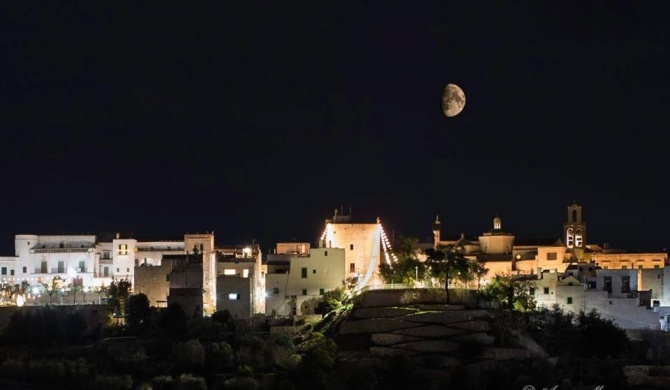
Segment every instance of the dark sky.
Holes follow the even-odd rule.
[[[0,165],[1,189],[0,255],[12,255],[14,234],[60,234],[123,231],[142,236],[179,236],[188,232],[215,231],[217,244],[257,241],[267,248],[280,240],[316,241],[334,208],[352,208],[354,221],[371,222],[379,215],[388,234],[427,237],[435,215],[440,214],[444,234],[477,234],[490,229],[498,212],[504,228],[523,238],[559,238],[568,206],[573,200],[583,205],[590,243],[608,243],[628,248],[663,249],[670,239],[667,166],[668,106],[670,99],[670,2],[496,2],[361,2],[242,1],[238,2],[108,2],[4,1],[0,3]],[[458,84],[468,97],[464,111],[446,119],[439,104],[446,83]]]

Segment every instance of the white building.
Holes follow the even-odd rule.
[[[249,296],[250,310],[245,310],[252,314],[265,313],[266,266],[262,262],[262,254],[259,244],[251,245],[233,245],[217,247],[216,266],[216,306],[217,310],[227,309],[238,311],[232,307],[238,306],[240,302],[230,302],[231,308],[227,307],[227,300],[237,294]],[[249,291],[236,291],[240,286],[251,289]],[[248,283],[237,278],[248,279]],[[228,282],[233,286],[226,286]],[[221,296],[223,290],[225,296]]]
[[[268,273],[266,279],[266,315],[273,316],[285,316],[314,314],[317,305],[324,293],[342,286],[346,277],[345,268],[346,249],[341,248],[311,248],[309,253],[289,254],[277,254],[268,259]]]
[[[568,276],[562,277],[561,274],[554,272],[542,272],[534,283],[534,295],[538,308],[542,307],[550,309],[555,305],[560,306],[563,310],[576,313],[584,309],[585,299],[585,287],[579,280],[572,276]]]

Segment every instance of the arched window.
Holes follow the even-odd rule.
[[[568,248],[573,248],[574,244],[574,232],[572,228],[568,228],[566,232],[566,243]]]

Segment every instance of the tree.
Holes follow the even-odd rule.
[[[127,301],[125,310],[127,317],[128,325],[133,328],[144,322],[148,318],[150,311],[150,306],[148,298],[145,294],[141,293],[137,293],[139,294],[130,295]]]
[[[500,303],[504,308],[511,309],[522,311],[534,310],[535,306],[535,301],[531,291],[533,287],[534,276],[524,275],[496,275],[485,288],[485,293],[492,298]]]
[[[322,298],[318,305],[319,312],[323,315],[338,309],[343,306],[348,299],[347,293],[344,287],[339,287],[335,289],[327,291],[323,294]]]
[[[426,249],[425,253],[427,257],[427,262],[436,273],[437,277],[444,277],[446,298],[447,304],[451,303],[450,302],[449,285],[452,275],[460,273],[464,276],[470,272],[469,263],[467,259],[464,255],[464,251],[461,246],[451,245],[437,247],[437,249],[431,248]]]
[[[424,278],[426,273],[426,265],[419,260],[415,249],[418,239],[411,237],[400,237],[397,242],[396,249],[394,250],[397,260],[391,263],[380,263],[379,268],[380,275],[386,283],[405,283],[409,284],[415,282]]]
[[[109,312],[119,315],[124,315],[125,313],[126,303],[130,294],[131,287],[131,283],[127,280],[124,279],[117,282],[112,281],[108,289],[108,300],[107,304]]]
[[[481,279],[486,276],[487,272],[488,274],[489,269],[484,266],[484,264],[477,261],[473,261],[472,264],[471,271],[477,280],[477,289],[481,291]]]

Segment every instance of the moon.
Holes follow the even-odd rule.
[[[445,87],[443,92],[442,101],[442,108],[443,112],[446,117],[453,117],[459,114],[463,110],[466,101],[464,92],[460,87],[454,84],[449,83]]]

